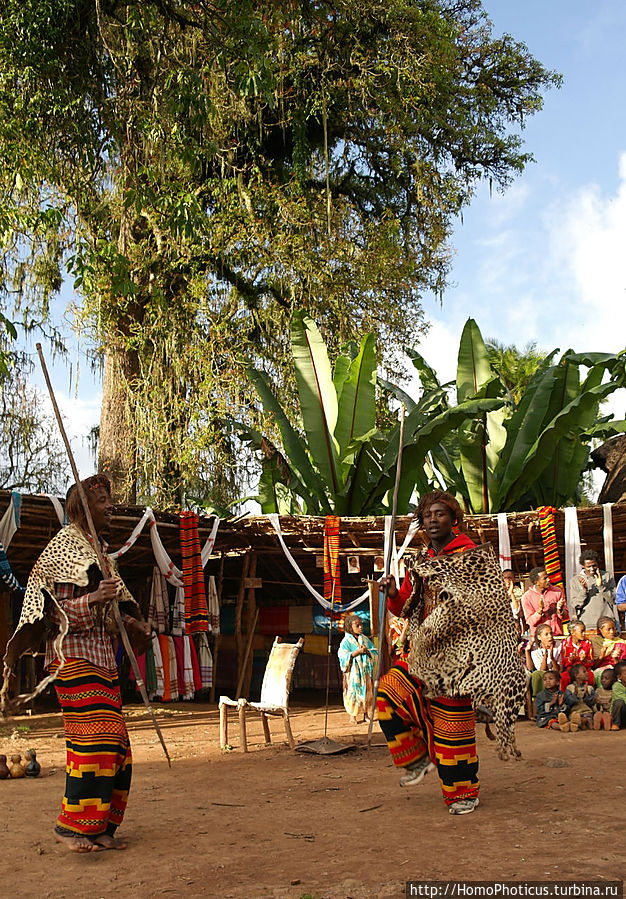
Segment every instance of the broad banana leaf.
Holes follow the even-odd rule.
[[[247,370],[248,376],[254,385],[261,399],[265,411],[273,415],[281,434],[286,455],[290,462],[291,467],[302,484],[308,488],[308,496],[317,498],[317,504],[321,512],[328,514],[332,511],[321,480],[318,474],[314,470],[307,454],[305,444],[293,427],[271,391],[266,374],[249,366]],[[313,512],[313,505],[310,513],[317,514]]]
[[[320,508],[320,500],[301,479],[280,450],[256,429],[234,421],[231,423],[241,439],[249,444],[249,446],[262,454],[262,466],[269,465],[272,469],[272,476],[275,481],[280,481],[293,495],[301,498],[305,503],[311,514],[319,514]],[[261,498],[257,497],[258,501],[263,505]]]
[[[296,310],[292,316],[291,335],[292,351],[303,422],[307,438],[308,449],[321,475],[329,495],[335,498],[343,486],[339,466],[339,448],[334,435],[338,412],[337,396],[331,374],[331,369],[326,347],[315,323],[303,310]]]
[[[561,411],[540,434],[528,450],[514,479],[512,476],[513,470],[510,464],[501,485],[501,509],[506,510],[510,509],[517,499],[527,491],[539,477],[548,464],[560,439],[573,428],[578,420],[616,389],[618,385],[611,382],[593,388],[578,396]]]
[[[411,433],[407,433],[408,429],[407,425],[411,416],[407,416],[404,439],[405,451],[409,448],[417,448],[422,455],[422,464],[425,455],[439,443],[453,430],[458,428],[470,418],[474,418],[484,412],[489,412],[501,408],[504,402],[504,398],[480,398],[470,400],[446,410]],[[388,471],[394,466],[398,451],[399,443],[399,425],[394,428],[389,440],[389,444],[383,458],[382,466],[383,470]]]
[[[382,378],[378,377],[377,382],[384,391],[396,397],[397,400],[405,405],[406,410],[410,413],[414,409],[417,404],[415,400],[405,391],[396,385]]]
[[[500,483],[509,464],[519,465],[519,458],[523,458],[539,432],[546,418],[555,379],[557,366],[550,364],[559,349],[555,348],[545,359],[531,378],[526,390],[515,412],[505,423],[507,438],[499,459],[494,475]],[[502,495],[500,489],[498,500],[498,506]],[[522,448],[526,443],[526,449]]]
[[[338,400],[337,422],[335,428],[334,435],[339,447],[339,459],[343,458],[352,442],[366,434],[372,432],[375,427],[375,418],[376,402],[375,393],[377,365],[374,336],[370,334],[363,339],[357,356],[351,363],[340,394],[337,394]]]
[[[493,473],[506,440],[506,432],[503,424],[505,414],[501,407],[496,411],[484,414],[475,421],[464,424],[459,428],[459,445],[461,469],[467,488],[470,507],[477,513],[488,513],[497,501],[498,486],[493,477]],[[491,366],[483,339],[476,322],[470,318],[464,326],[459,348],[457,371],[457,401],[461,403],[481,392],[496,394],[506,394],[506,388]]]
[[[258,498],[263,514],[277,513],[283,515],[302,514],[302,510],[297,503],[290,488],[283,483],[280,468],[275,459],[265,459],[262,464],[262,470],[259,482],[259,489]]]
[[[586,469],[589,457],[590,445],[582,439],[581,435],[597,421],[599,404],[595,403],[584,411],[570,432],[561,438],[555,448],[553,456],[533,488],[537,492],[538,504],[547,504],[559,507],[575,500],[576,492],[582,472]],[[583,384],[579,384],[578,366],[571,362],[572,355],[565,356],[567,372],[562,389],[562,408],[579,394],[601,385],[604,374],[604,363],[599,364],[592,368]]]
[[[442,387],[436,373],[428,364],[418,351],[405,346],[404,351],[411,360],[414,366],[418,371],[423,391],[425,392]]]

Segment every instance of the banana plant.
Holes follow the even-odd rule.
[[[277,401],[266,374],[252,367],[247,370],[267,414],[272,416],[282,438],[282,448],[276,447],[258,431],[239,426],[239,435],[262,455],[262,473],[258,498],[264,511],[301,511],[310,514],[364,515],[385,513],[390,509],[400,434],[399,424],[384,432],[376,428],[376,407],[377,365],[374,335],[368,334],[347,353],[341,353],[332,369],[326,347],[314,322],[300,309],[292,317],[291,340],[301,418],[298,423],[292,423]],[[399,490],[398,512],[408,512],[413,491],[423,492],[433,486],[425,469],[425,461],[451,431],[479,415],[492,412],[502,405],[503,399],[491,396],[468,396],[457,406],[450,406],[445,388],[438,384],[431,369],[432,378],[419,400],[408,403],[403,442],[404,459]],[[415,353],[414,364],[427,364]]]
[[[611,416],[599,416],[601,403],[615,390],[626,385],[626,351],[616,355],[599,353],[576,354],[569,350],[555,363],[558,348],[541,360],[517,407],[500,376],[489,363],[484,342],[476,322],[470,318],[464,327],[459,348],[456,384],[458,409],[467,398],[498,396],[506,399],[500,406],[470,418],[430,451],[431,480],[454,493],[470,512],[477,513],[519,510],[545,504],[560,506],[575,502],[582,474],[588,468],[591,439],[604,438],[626,431],[626,421],[613,421]],[[425,368],[421,357],[411,356],[424,386],[432,390],[439,386],[432,369]]]

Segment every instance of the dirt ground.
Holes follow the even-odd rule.
[[[133,787],[121,835],[128,839],[128,851],[76,855],[55,844],[52,832],[64,785],[64,743],[60,713],[0,720],[0,753],[36,748],[42,767],[41,778],[0,781],[0,843],[3,896],[83,897],[134,896],[281,897],[299,899],[367,899],[403,896],[406,880],[460,879],[489,880],[623,879],[626,857],[621,830],[626,806],[626,732],[545,733],[522,718],[517,729],[523,760],[501,763],[480,726],[478,740],[481,768],[481,804],[475,814],[455,818],[446,812],[435,773],[417,787],[402,790],[376,724],[373,749],[364,747],[365,726],[352,725],[340,706],[330,709],[328,736],[357,746],[353,751],[337,756],[314,756],[288,750],[280,720],[270,724],[276,743],[265,747],[259,718],[249,718],[250,753],[241,752],[235,720],[229,735],[232,751],[219,750],[219,716],[215,706],[156,707],[173,762],[169,770],[153,730],[139,705],[126,708],[134,755]],[[296,741],[318,738],[324,731],[324,710],[295,705],[292,718]]]

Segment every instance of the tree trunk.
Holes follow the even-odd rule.
[[[137,491],[135,463],[137,454],[136,433],[133,423],[129,400],[127,384],[132,383],[133,367],[132,360],[127,357],[121,357],[110,349],[105,358],[99,442],[99,472],[106,474],[111,480],[113,492],[117,502],[124,504],[135,504]]]

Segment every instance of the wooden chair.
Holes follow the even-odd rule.
[[[246,725],[246,715],[249,710],[258,711],[261,715],[266,745],[271,743],[271,738],[268,720],[268,716],[282,716],[289,745],[293,750],[296,746],[290,726],[288,705],[292,676],[296,660],[304,642],[303,637],[295,644],[281,642],[280,637],[276,637],[269,656],[263,679],[260,702],[251,702],[242,698],[234,700],[226,696],[220,696],[219,702],[220,714],[220,745],[223,750],[228,744],[228,706],[237,707],[238,713],[241,739],[243,751],[248,752]]]

